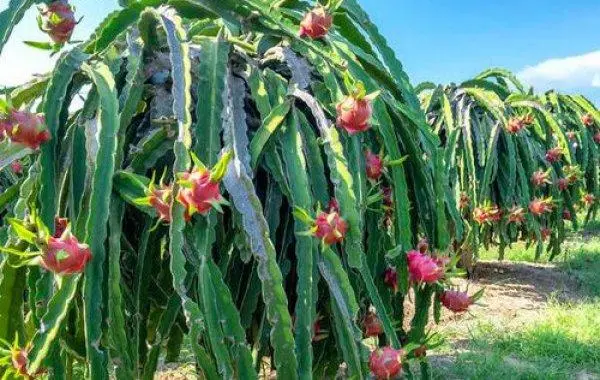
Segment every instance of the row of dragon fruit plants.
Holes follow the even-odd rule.
[[[561,253],[561,245],[566,236],[565,222],[575,229],[595,218],[598,209],[600,146],[600,113],[590,101],[579,95],[564,95],[552,91],[536,96],[510,72],[500,69],[490,69],[459,85],[437,86],[431,83],[424,83],[418,86],[421,102],[430,123],[443,142],[450,185],[454,194],[459,194],[457,200],[458,208],[467,226],[455,228],[455,237],[464,244],[460,248],[467,265],[476,259],[478,246],[499,245],[499,258],[503,260],[505,247],[518,240],[536,245],[535,260],[540,259],[546,247],[551,261]]]
[[[561,252],[566,220],[578,227],[577,215],[593,218],[597,208],[600,112],[583,97],[550,93],[536,96],[506,70],[489,70],[461,85],[436,86],[427,82],[413,89],[392,50],[355,0],[331,1],[324,5],[285,1],[235,0],[120,1],[122,8],[109,15],[86,42],[70,42],[77,20],[73,7],[65,0],[40,4],[39,25],[51,41],[26,43],[61,55],[53,72],[5,92],[0,103],[0,151],[3,260],[0,275],[0,360],[5,376],[34,378],[47,373],[59,379],[72,374],[76,361],[86,367],[87,378],[153,378],[161,355],[175,361],[188,335],[201,374],[207,379],[265,377],[271,368],[279,378],[343,377],[388,379],[420,373],[424,379],[430,377],[427,354],[442,342],[429,320],[439,321],[442,307],[463,314],[481,296],[456,287],[452,279],[471,269],[480,246],[500,245],[500,252],[517,239],[536,243],[538,259],[546,245],[552,259]],[[15,0],[0,15],[0,49],[33,1]],[[404,310],[409,297],[414,311]]]

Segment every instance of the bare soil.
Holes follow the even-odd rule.
[[[477,262],[473,277],[468,281],[469,293],[473,293],[484,287],[484,295],[480,301],[471,308],[470,313],[462,315],[454,315],[446,313],[443,324],[453,324],[459,321],[462,326],[466,321],[483,320],[495,322],[520,324],[524,320],[529,320],[537,315],[544,309],[551,298],[560,301],[575,301],[584,296],[578,280],[569,277],[568,273],[552,264],[542,264],[486,261]],[[467,286],[467,280],[458,280],[457,284],[463,288]]]

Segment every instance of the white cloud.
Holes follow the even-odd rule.
[[[600,50],[581,55],[561,58],[552,58],[532,66],[526,67],[517,74],[520,79],[532,86],[539,91],[554,89],[565,91],[579,90],[593,87],[600,88]]]

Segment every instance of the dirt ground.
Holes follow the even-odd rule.
[[[574,279],[570,278],[566,272],[551,264],[541,264],[489,261],[482,261],[477,264],[473,277],[469,282],[469,293],[473,293],[485,287],[484,296],[473,306],[468,314],[456,315],[445,313],[443,325],[461,325],[469,329],[469,322],[479,320],[504,323],[519,324],[525,320],[529,320],[545,308],[550,298],[562,301],[576,300],[583,296],[579,282]],[[466,280],[456,280],[463,289],[466,285]]]

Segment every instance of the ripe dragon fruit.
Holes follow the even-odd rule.
[[[545,159],[550,163],[554,163],[559,161],[562,157],[563,156],[563,152],[562,148],[559,147],[555,147],[550,149],[546,152]]]
[[[374,377],[379,380],[388,379],[393,379],[401,373],[402,369],[402,358],[403,350],[396,350],[388,346],[381,348],[375,349],[371,354],[369,358],[369,367]]]
[[[595,203],[596,199],[596,198],[593,194],[589,193],[587,193],[583,195],[582,200],[585,205],[589,207]]]
[[[557,187],[558,187],[560,191],[566,191],[568,188],[570,184],[570,181],[566,178],[559,178],[557,182]]]
[[[474,209],[473,214],[473,219],[479,224],[483,224],[487,223],[496,222],[500,220],[502,216],[501,210],[495,205],[488,205],[486,206],[478,207]]]
[[[531,179],[532,184],[536,187],[540,187],[551,183],[550,176],[550,169],[546,171],[544,171],[540,169],[533,173]]]
[[[521,118],[523,124],[526,126],[532,125],[534,121],[534,118],[532,114],[529,113],[525,115]]]
[[[475,301],[465,292],[454,290],[445,290],[440,296],[440,300],[443,306],[455,313],[462,313],[468,310],[468,309]]]
[[[322,240],[326,245],[332,245],[343,241],[347,231],[348,226],[345,220],[341,218],[338,212],[334,211],[332,212],[322,212],[319,214],[314,222],[313,232],[314,236]]]
[[[77,22],[74,15],[74,8],[65,0],[58,0],[49,4],[45,9],[41,10],[41,17],[42,21],[41,26],[42,30],[46,32],[55,43],[61,45],[69,41],[71,37]]]
[[[208,170],[199,160],[195,155],[191,155],[195,165],[190,172],[180,173],[178,182],[181,187],[177,196],[177,200],[186,207],[186,218],[190,218],[196,213],[206,215],[213,207],[220,211],[222,205],[229,204],[222,196],[220,192],[220,182],[225,174],[227,166],[232,156],[232,152],[226,152],[220,159],[212,170]]]
[[[529,210],[533,215],[538,216],[551,212],[553,208],[553,204],[552,197],[546,198],[536,198],[530,202],[529,206]]]
[[[571,221],[572,220],[572,216],[570,211],[568,209],[564,209],[562,214],[562,218],[565,220]]]
[[[585,126],[589,127],[593,125],[594,125],[594,119],[592,115],[588,113],[581,116],[581,121]]]
[[[477,222],[479,224],[483,224],[489,221],[488,213],[485,211],[483,207],[478,207],[474,209],[473,214],[473,220]]]
[[[396,268],[392,266],[389,266],[385,269],[384,274],[384,278],[383,280],[385,285],[392,289],[394,294],[397,293],[398,289],[398,278]]]
[[[170,210],[171,212],[172,192],[172,186],[162,185],[157,187],[153,187],[150,191],[148,202],[154,208],[158,215],[160,220],[169,223],[171,222],[171,217]],[[186,212],[186,219],[189,219],[189,214],[190,213]]]
[[[510,118],[505,128],[507,132],[511,134],[515,134],[521,131],[525,126],[522,119],[517,117],[512,117],[514,118]]]
[[[383,172],[383,161],[379,155],[373,153],[368,149],[365,154],[366,170],[366,174],[369,179],[376,181],[380,178]]]
[[[11,359],[12,365],[16,372],[20,375],[27,379],[31,378],[29,375],[27,368],[28,362],[28,351],[24,349],[20,348],[15,348],[11,350]]]
[[[579,166],[577,165],[567,165],[563,167],[564,178],[568,178],[569,184],[573,184],[578,181],[583,177],[583,172]]]
[[[189,185],[180,189],[177,199],[181,203],[189,210],[190,216],[197,212],[202,215],[206,215],[212,208],[215,204],[222,203],[223,198],[220,193],[219,182],[211,181],[211,173],[207,170],[198,169],[188,173],[182,173],[181,178],[186,184],[189,183]]]
[[[600,132],[598,132],[594,134],[593,139],[596,144],[600,144]]]
[[[91,258],[91,253],[88,245],[80,243],[69,231],[65,231],[61,236],[57,238],[53,236],[48,238],[41,257],[41,265],[46,269],[60,275],[68,275],[76,273],[82,273],[87,263]]]
[[[376,337],[384,333],[383,327],[381,322],[377,316],[376,313],[371,310],[365,316],[363,322],[363,326],[366,337]]]
[[[371,101],[377,96],[377,92],[367,95],[364,86],[359,82],[351,95],[346,96],[336,107],[337,117],[337,125],[345,130],[351,135],[366,131],[370,128],[370,123],[369,123],[372,113]]]
[[[299,37],[308,37],[312,39],[319,39],[325,37],[332,25],[333,19],[331,15],[327,13],[324,7],[318,6],[305,14],[303,19],[300,24]]]
[[[1,133],[15,143],[21,144],[31,149],[36,150],[44,143],[50,139],[50,133],[45,127],[45,123],[44,116],[40,114],[35,114],[25,111],[11,110],[7,118],[4,118],[0,125],[3,129]]]
[[[423,254],[415,250],[411,250],[407,254],[409,277],[410,281],[414,283],[434,283],[441,279],[444,275],[444,269],[438,265],[435,259],[428,255]]]
[[[522,224],[525,220],[525,210],[521,207],[517,206],[513,206],[508,212],[508,222],[511,223]]]

